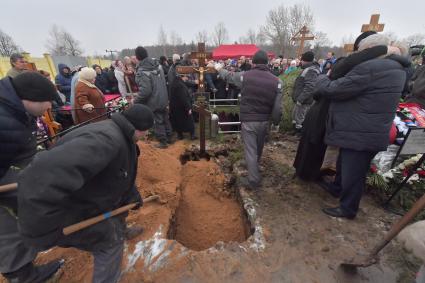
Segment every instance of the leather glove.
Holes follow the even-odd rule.
[[[86,104],[82,106],[82,109],[86,112],[91,113],[93,111],[94,107],[92,104]]]

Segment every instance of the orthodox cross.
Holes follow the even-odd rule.
[[[214,73],[217,71],[213,68],[206,67],[205,62],[206,59],[212,59],[212,52],[205,52],[205,43],[198,43],[198,51],[194,52],[191,52],[190,57],[192,59],[198,59],[198,67],[190,66],[177,66],[176,70],[178,74],[192,74],[196,73],[200,75],[198,79],[199,83],[198,92],[194,94],[197,96],[196,102],[193,109],[199,113],[199,117],[200,147],[200,151],[201,155],[205,153],[205,126],[206,116],[211,117],[211,112],[207,110],[207,104],[206,97],[210,94],[205,92],[205,82],[204,73]]]
[[[368,24],[363,24],[362,27],[361,32],[372,31],[378,32],[382,32],[384,29],[385,24],[380,24],[379,22],[380,14],[374,14],[371,16],[370,23]]]
[[[379,22],[380,14],[373,14],[372,16],[371,14],[370,23],[368,24],[363,24],[361,30],[362,33],[368,31],[382,32],[384,30],[385,24],[380,24]],[[344,47],[344,51],[347,53],[352,53],[354,50],[354,44],[345,44]]]
[[[302,55],[304,48],[305,41],[313,40],[315,39],[314,35],[310,34],[310,32],[306,26],[304,26],[290,39],[293,41],[300,41],[299,47],[297,51],[297,57],[299,57]]]
[[[195,73],[199,74],[199,83],[198,92],[202,93],[205,92],[204,75],[206,73],[214,73],[216,72],[214,68],[212,68],[206,67],[205,60],[207,59],[211,59],[212,57],[212,53],[210,52],[205,52],[205,43],[198,43],[198,51],[194,52],[191,52],[190,57],[190,59],[197,59],[198,61],[198,68],[197,68],[193,66],[177,66],[176,70],[180,74],[191,74]]]

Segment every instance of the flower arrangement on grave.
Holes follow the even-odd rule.
[[[421,158],[422,154],[416,154],[418,155],[411,156],[393,168],[383,173],[379,171],[375,165],[372,165],[367,181],[368,186],[377,190],[381,194],[383,198],[386,198],[392,194],[395,189],[404,179]],[[425,163],[422,163],[408,180],[405,189],[401,190],[396,197],[396,202],[404,209],[409,209],[418,198],[425,194]]]

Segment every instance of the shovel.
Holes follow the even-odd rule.
[[[9,183],[11,184],[1,185],[0,188],[0,193],[11,191],[15,190],[16,188],[17,190],[18,184],[16,183]]]
[[[399,232],[407,226],[425,207],[425,193],[420,199],[415,202],[413,206],[396,224],[392,226],[390,230],[376,245],[369,254],[365,255],[359,255],[341,264],[342,267],[352,268],[359,267],[367,267],[372,265],[378,262],[378,253],[392,240],[399,234]]]
[[[69,235],[76,232],[84,229],[114,216],[121,214],[133,208],[138,204],[136,203],[132,203],[125,206],[119,208],[112,211],[108,212],[102,214],[85,220],[69,226],[63,228],[63,234],[65,235]],[[159,199],[159,195],[154,195],[149,197],[148,197],[143,200],[143,203],[147,203]]]

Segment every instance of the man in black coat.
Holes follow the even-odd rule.
[[[0,81],[0,185],[3,185],[16,182],[21,170],[26,167],[36,153],[36,117],[42,115],[51,105],[51,101],[56,97],[56,90],[53,84],[42,75],[36,72],[24,72],[13,78],[6,77]],[[0,271],[5,278],[13,282],[43,282],[52,276],[62,264],[58,260],[41,266],[34,266],[33,262],[39,250],[27,245],[23,240],[18,230],[17,216],[18,206],[17,195],[16,191],[0,193]]]
[[[248,180],[242,179],[242,185],[249,189],[258,189],[261,185],[261,175],[259,171],[259,162],[261,158],[266,136],[268,132],[270,119],[275,125],[279,124],[282,113],[282,93],[283,85],[282,81],[272,74],[267,66],[268,60],[267,52],[260,50],[255,53],[253,60],[254,67],[250,71],[244,72],[232,72],[225,70],[221,64],[216,64],[215,67],[221,77],[226,81],[241,89],[240,117],[241,125],[241,133],[244,145],[245,159],[248,171]]]
[[[301,73],[296,79],[294,83],[294,87],[292,97],[295,104],[293,111],[293,123],[297,132],[301,131],[305,116],[314,101],[313,97],[314,89],[317,77],[320,73],[320,67],[317,62],[314,61],[314,52],[308,51],[302,54],[301,61],[301,67],[303,71]]]
[[[325,144],[341,148],[337,165],[337,175],[334,183],[328,187],[329,192],[340,199],[340,206],[335,208],[327,208],[323,210],[326,214],[336,217],[354,218],[357,214],[367,174],[370,167],[370,162],[377,152],[386,150],[389,140],[389,132],[393,121],[400,97],[405,85],[406,77],[405,69],[410,63],[405,57],[393,55],[382,59],[372,59],[355,66],[350,72],[343,77],[333,81],[324,75],[320,76],[317,82],[317,94],[321,97],[329,99],[330,104],[326,127]],[[381,35],[374,35],[367,38],[372,40],[376,36]]]
[[[115,282],[119,280],[125,230],[125,214],[107,219],[95,225],[67,236],[62,233],[63,228],[81,221],[113,210],[127,204],[136,202],[142,205],[142,200],[134,184],[136,175],[139,150],[136,143],[146,130],[153,126],[153,115],[149,108],[143,105],[135,105],[122,113],[114,114],[111,119],[87,125],[71,132],[58,141],[51,150],[39,153],[30,165],[24,170],[19,179],[18,211],[20,231],[26,242],[36,247],[49,248],[54,246],[73,247],[92,252],[94,260],[93,282]]]

